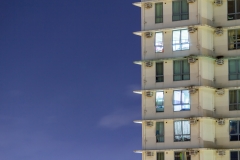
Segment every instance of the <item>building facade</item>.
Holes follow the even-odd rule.
[[[141,9],[141,30],[133,33],[141,37],[141,60],[133,62],[141,66],[141,79],[142,85],[140,90],[134,92],[142,95],[142,119],[133,121],[142,125],[142,149],[134,152],[142,154],[142,160],[240,160],[240,0],[144,0],[133,4]]]

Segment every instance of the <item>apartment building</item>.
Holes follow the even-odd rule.
[[[133,4],[141,9],[141,30],[133,33],[141,37],[141,60],[137,60],[133,62],[141,67],[141,89],[133,92],[141,94],[142,100],[142,119],[133,121],[142,125],[142,149],[133,151],[142,154],[142,160],[240,160],[240,0],[144,0]]]

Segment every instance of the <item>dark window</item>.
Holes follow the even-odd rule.
[[[240,0],[228,0],[228,20],[231,20],[240,19]]]
[[[189,18],[189,3],[188,5],[187,0],[176,0],[178,1],[173,1],[172,4],[172,13],[173,13],[172,17],[172,21],[188,20]]]
[[[233,59],[228,61],[229,73],[228,72],[229,76],[229,80],[240,80],[240,59]]]
[[[230,160],[240,160],[240,151],[231,151],[230,154]]]
[[[240,110],[240,90],[230,90],[229,93],[229,110],[231,111],[236,110]]]
[[[190,122],[188,121],[174,121],[174,142],[185,141],[189,141],[191,140],[190,129]]]
[[[156,82],[164,82],[163,68],[163,62],[159,62],[161,63],[156,63]]]
[[[174,155],[174,160],[191,160],[191,155],[190,157],[189,152],[175,152]]]
[[[240,121],[231,121],[230,119],[229,123],[229,127],[230,141],[240,141]]]
[[[188,62],[188,60],[176,60],[175,62],[174,60],[173,69],[173,73],[174,73],[173,77],[173,81],[189,80],[190,80],[190,66]]]
[[[156,142],[164,142],[164,122],[156,122]]]
[[[229,50],[233,50],[240,49],[240,29],[237,29],[233,30],[229,30],[228,33],[228,48]]]
[[[163,3],[155,3],[155,23],[163,23]]]
[[[157,160],[164,160],[164,152],[157,152]]]

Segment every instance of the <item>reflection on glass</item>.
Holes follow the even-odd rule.
[[[182,29],[184,30],[177,30],[173,31],[173,51],[184,50],[190,49],[189,48],[189,34],[187,29]]]
[[[163,95],[164,96],[162,91],[160,92],[156,92],[156,112],[163,112],[164,110],[164,100],[163,97],[164,99]]]
[[[159,32],[155,34],[155,51],[158,52],[163,52],[163,36],[162,32]]]
[[[178,91],[174,91],[173,97],[173,101],[174,111],[186,111],[190,110],[190,97],[189,90],[180,90]]]

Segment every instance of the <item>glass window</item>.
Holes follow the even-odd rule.
[[[164,122],[156,122],[156,142],[164,142]]]
[[[162,91],[160,92],[156,92],[156,112],[164,112],[164,92]]]
[[[240,0],[228,0],[228,20],[233,20],[240,19]]]
[[[175,152],[174,155],[174,160],[191,160],[191,155],[190,157],[189,152]]]
[[[189,18],[189,3],[188,5],[187,0],[176,0],[178,1],[173,1],[172,4],[172,21],[188,20]]]
[[[240,29],[236,29],[234,30],[229,30],[228,33],[228,49],[231,50],[240,49]]]
[[[159,62],[161,63],[156,63],[156,82],[164,82],[163,68],[163,62]]]
[[[185,141],[189,141],[191,140],[190,129],[190,122],[188,121],[175,121],[174,124],[174,142]]]
[[[231,121],[230,119],[229,126],[229,131],[230,137],[230,141],[240,141],[240,121]]]
[[[231,151],[230,154],[230,160],[240,160],[240,151]]]
[[[163,3],[162,2],[160,3],[155,3],[155,23],[163,23]]]
[[[189,90],[175,90],[173,96],[173,103],[174,111],[186,111],[190,110],[190,95]]]
[[[163,51],[163,33],[162,32],[159,32],[155,33],[155,52],[158,53],[162,53]]]
[[[173,81],[189,80],[190,80],[190,63],[189,65],[188,60],[177,60],[173,62],[173,73],[174,73],[173,77]]]
[[[189,34],[187,29],[184,29],[180,30],[174,30],[173,33],[173,51],[188,50],[189,48]]]
[[[240,110],[240,90],[230,90],[229,93],[229,110],[231,111],[236,110]]]
[[[240,80],[240,59],[231,59],[233,60],[229,60],[228,63],[228,69],[229,71],[228,70],[229,74],[228,72],[229,76],[229,80]]]

